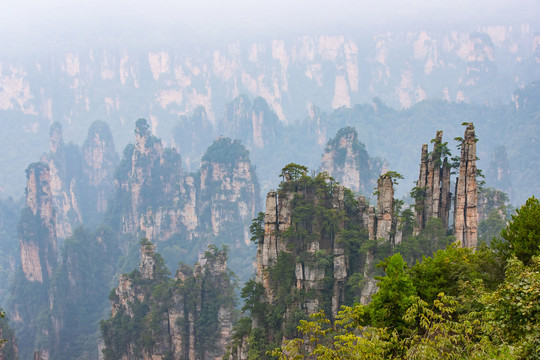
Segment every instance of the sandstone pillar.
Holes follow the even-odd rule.
[[[455,216],[454,229],[457,243],[465,247],[475,248],[477,244],[477,237],[478,215],[477,211],[478,193],[478,188],[476,178],[476,144],[475,131],[473,123],[469,123],[466,129],[463,141],[461,147],[461,155],[460,162],[459,177],[456,181]]]

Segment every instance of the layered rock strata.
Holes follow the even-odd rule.
[[[477,244],[478,213],[477,209],[478,201],[478,185],[476,179],[477,174],[476,161],[476,142],[475,131],[473,123],[468,123],[461,146],[461,151],[459,172],[459,176],[456,180],[455,201],[454,231],[457,243],[465,247],[475,248]]]

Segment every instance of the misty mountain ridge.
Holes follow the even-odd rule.
[[[11,170],[3,173],[0,182],[5,194],[16,195],[22,191],[24,165],[37,157],[46,145],[48,127],[52,121],[59,121],[63,126],[66,138],[78,143],[93,120],[100,119],[107,122],[120,148],[126,144],[132,120],[143,116],[149,120],[153,131],[167,143],[172,142],[171,133],[181,116],[188,116],[202,106],[213,129],[220,129],[225,105],[241,93],[253,98],[261,95],[282,124],[293,123],[305,118],[314,104],[325,111],[370,102],[375,96],[393,108],[408,108],[426,99],[442,99],[449,102],[504,104],[511,100],[513,91],[540,76],[538,61],[538,36],[533,25],[516,26],[485,26],[463,31],[397,31],[377,34],[304,36],[260,41],[235,41],[215,47],[193,44],[157,47],[91,47],[79,45],[68,50],[55,48],[22,60],[6,56],[1,69],[0,113],[5,114],[5,124],[9,129],[2,140],[8,149],[20,149],[2,160],[2,167]],[[22,158],[18,166],[11,159]]]

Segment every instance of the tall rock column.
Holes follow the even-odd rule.
[[[340,308],[341,304],[343,304],[345,299],[345,286],[349,273],[349,260],[347,255],[345,249],[338,239],[335,239],[333,246],[333,253],[334,257],[333,262],[333,272],[334,280],[332,302],[332,317],[336,317]],[[344,196],[345,189],[343,186],[339,186],[336,191],[337,195],[333,202],[333,208],[339,211],[345,211]],[[344,222],[340,222],[339,226],[344,228]]]
[[[75,169],[79,164],[79,160],[75,161],[77,166],[73,166],[74,161],[68,161],[74,158],[78,158],[78,149],[72,145],[65,145],[63,141],[62,128],[58,122],[51,124],[50,133],[50,152],[42,156],[41,161],[47,164],[49,168],[49,180],[53,205],[55,209],[55,215],[56,231],[58,238],[65,239],[71,235],[74,227],[83,222],[81,213],[75,193],[77,186],[77,180],[73,173],[79,172]]]
[[[27,181],[26,196],[26,204],[21,213],[18,229],[22,272],[17,273],[11,289],[12,299],[8,305],[10,315],[16,332],[25,335],[19,337],[18,342],[21,359],[29,359],[34,351],[44,359],[49,359],[53,344],[50,339],[58,335],[52,318],[48,315],[52,307],[53,299],[49,290],[52,282],[52,278],[58,265],[57,250],[56,217],[54,207],[54,198],[50,182],[51,174],[47,164],[39,162],[30,165],[26,170]]]
[[[477,244],[477,237],[478,215],[477,209],[478,197],[478,187],[476,179],[476,144],[475,131],[473,123],[469,123],[466,129],[461,148],[461,155],[460,162],[459,177],[456,181],[455,214],[454,219],[454,229],[457,243],[465,247],[475,248]]]
[[[416,210],[417,222],[415,233],[419,232],[423,229],[430,218],[441,218],[444,228],[448,228],[448,221],[451,202],[450,183],[450,165],[446,156],[448,154],[443,150],[447,144],[442,142],[443,131],[437,131],[432,152],[428,154],[428,144],[423,144],[421,153],[420,170],[419,178],[417,184],[417,190],[415,206]],[[441,159],[444,155],[444,160]]]
[[[118,157],[115,151],[112,135],[108,126],[105,122],[99,121],[95,121],[90,127],[87,138],[83,145],[82,150],[83,160],[82,167],[83,173],[87,176],[89,184],[95,192],[95,203],[93,207],[98,213],[104,213],[107,208],[107,200],[113,192],[114,186],[114,170],[118,162]]]
[[[416,185],[420,192],[424,195],[427,187],[428,157],[428,144],[423,144],[421,152],[420,171],[419,178]],[[425,206],[425,196],[420,196],[416,198],[415,207],[416,208],[417,224],[418,227],[417,232],[422,229],[426,221],[424,208]]]
[[[394,213],[394,192],[392,178],[387,174],[380,176],[377,183],[378,187],[377,212],[377,219],[376,238],[385,238],[385,241],[389,241],[391,236]]]
[[[346,127],[339,130],[334,138],[329,140],[324,150],[321,160],[321,172],[326,172],[344,186],[350,189],[356,193],[360,192],[365,193],[375,185],[375,181],[381,169],[381,164],[377,161],[369,157],[364,144],[359,141],[357,131],[351,127]]]
[[[26,200],[26,206],[22,214],[19,229],[19,238],[21,253],[21,258],[22,268],[26,279],[33,282],[36,281],[41,283],[51,278],[54,269],[57,263],[57,250],[55,220],[55,216],[53,208],[53,198],[50,183],[50,175],[48,166],[43,163],[33,163],[26,170],[27,179]]]

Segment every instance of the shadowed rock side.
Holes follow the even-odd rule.
[[[120,275],[118,287],[110,294],[111,306],[111,318],[102,322],[101,326],[105,346],[103,350],[104,359],[141,359],[145,360],[186,359],[192,360],[218,359],[225,354],[225,347],[230,339],[233,321],[234,299],[234,290],[227,267],[227,253],[212,246],[193,269],[181,263],[174,279],[170,279],[162,258],[155,250],[155,246],[145,239],[141,243],[141,257],[139,268],[128,274]]]
[[[475,248],[477,244],[477,238],[478,216],[477,208],[478,202],[478,187],[476,179],[477,174],[476,161],[476,140],[474,127],[473,123],[468,123],[461,147],[461,152],[459,172],[459,176],[456,180],[456,185],[454,227],[454,231],[456,238],[456,242],[462,246]]]
[[[490,186],[501,190],[508,195],[512,201],[513,195],[513,191],[511,173],[510,164],[507,153],[506,147],[503,145],[497,147],[492,153],[489,166],[486,175],[486,183]]]
[[[114,171],[119,160],[115,148],[111,132],[107,124],[101,121],[96,121],[90,126],[87,138],[82,147],[82,170],[87,180],[88,189],[87,192],[90,204],[87,205],[88,209],[86,212],[95,211],[99,214],[104,214],[107,209],[107,202],[114,189]]]
[[[339,130],[334,138],[328,141],[321,160],[321,171],[325,171],[331,176],[344,186],[350,189],[356,193],[369,193],[376,183],[375,181],[381,169],[380,163],[370,158],[363,143],[359,142],[357,133],[355,129],[351,127],[346,127]]]
[[[415,197],[415,205],[417,220],[416,235],[423,229],[430,218],[441,218],[444,229],[448,229],[449,216],[451,205],[450,183],[451,167],[448,161],[447,153],[444,151],[447,143],[442,142],[443,131],[438,131],[434,140],[433,151],[428,154],[428,144],[422,146],[419,178],[417,183]]]

